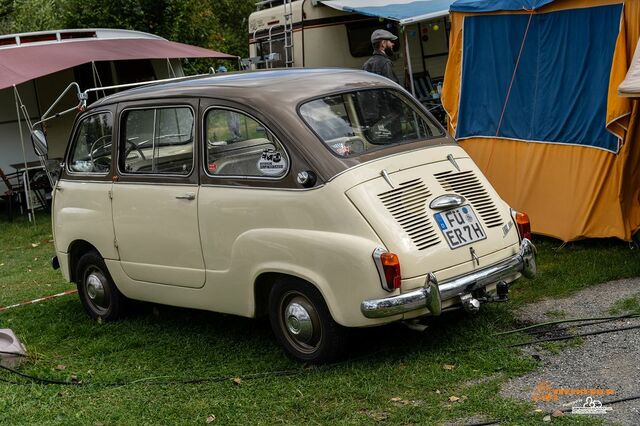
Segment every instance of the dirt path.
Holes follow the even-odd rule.
[[[532,400],[533,396],[543,398],[536,401],[537,406],[547,412],[559,409],[570,409],[574,406],[582,408],[587,396],[574,392],[593,389],[605,391],[605,395],[595,395],[594,399],[601,401],[603,407],[610,407],[611,411],[598,416],[607,424],[640,425],[640,399],[607,406],[607,401],[640,395],[640,328],[584,337],[577,343],[558,342],[525,347],[524,351],[540,361],[542,366],[528,375],[516,378],[506,383],[501,392],[501,396]],[[620,307],[623,300],[632,305],[640,300],[640,277],[606,283],[586,289],[568,298],[541,301],[526,306],[517,313],[524,323],[537,323],[551,321],[556,319],[611,316],[611,309]],[[553,327],[543,334],[531,334],[530,338],[543,338],[630,326],[640,325],[640,317],[566,329],[572,324],[561,324]],[[556,400],[546,401],[545,396],[557,389],[567,390],[568,395],[561,391]],[[606,395],[607,390],[615,391],[615,395]]]

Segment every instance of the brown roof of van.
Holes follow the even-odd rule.
[[[235,104],[244,109],[256,112],[268,119],[273,131],[276,126],[280,131],[300,152],[303,157],[317,165],[320,177],[326,180],[355,165],[383,156],[406,151],[409,147],[404,145],[390,146],[382,150],[364,154],[357,157],[339,158],[325,146],[318,150],[322,143],[298,114],[297,106],[304,101],[340,92],[385,87],[400,89],[398,85],[386,78],[360,70],[335,68],[315,69],[286,69],[231,73],[194,77],[154,84],[124,91],[104,98],[92,104],[89,109],[120,103],[143,101],[159,99],[160,103],[172,98],[209,98],[221,101],[221,105]],[[409,144],[416,148],[422,146],[454,142],[450,138],[445,137]]]
[[[394,86],[392,82],[384,77],[358,70],[337,68],[313,69],[292,68],[286,69],[228,73],[187,78],[163,83],[154,83],[137,88],[124,91],[104,98],[96,102],[92,106],[147,99],[173,97],[225,97],[236,100],[244,99],[250,104],[259,103],[261,99],[271,105],[275,101],[296,104],[300,101],[333,92],[371,87]]]

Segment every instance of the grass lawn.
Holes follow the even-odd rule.
[[[199,311],[139,304],[123,322],[100,324],[88,320],[76,295],[0,312],[0,328],[12,328],[29,350],[29,360],[19,367],[20,372],[56,380],[70,380],[73,375],[83,386],[41,385],[0,370],[0,424],[120,425],[125,424],[430,424],[498,420],[505,424],[541,424],[544,413],[534,413],[534,405],[498,396],[499,385],[512,376],[521,375],[535,368],[537,363],[517,349],[508,349],[502,346],[522,340],[522,336],[494,337],[493,333],[515,327],[512,311],[516,306],[544,297],[559,297],[598,282],[640,275],[639,251],[630,251],[626,243],[613,240],[577,242],[560,248],[560,242],[549,239],[537,239],[539,274],[534,281],[522,280],[513,287],[511,303],[485,305],[477,316],[453,313],[434,319],[425,333],[419,333],[398,325],[354,332],[351,356],[339,364],[313,368],[288,360],[277,345],[266,320],[253,320]],[[0,307],[74,288],[48,265],[53,252],[49,219],[41,213],[36,226],[20,220],[11,224],[0,218]],[[593,418],[554,418],[554,424],[593,424]],[[243,377],[254,373],[288,371],[257,378]],[[195,383],[169,383],[204,378],[212,380]]]

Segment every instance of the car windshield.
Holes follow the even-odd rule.
[[[443,131],[412,102],[395,90],[385,89],[355,91],[329,96],[307,102],[300,107],[300,114],[309,126],[334,153],[342,157],[353,157],[385,146],[413,142],[443,136]]]

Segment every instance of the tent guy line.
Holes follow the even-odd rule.
[[[45,301],[65,296],[75,294],[77,293],[77,289],[73,289],[75,290],[70,290],[52,295],[34,299],[15,304],[10,305],[2,307],[0,307],[0,312],[3,312],[7,310],[23,306],[34,304]]]

